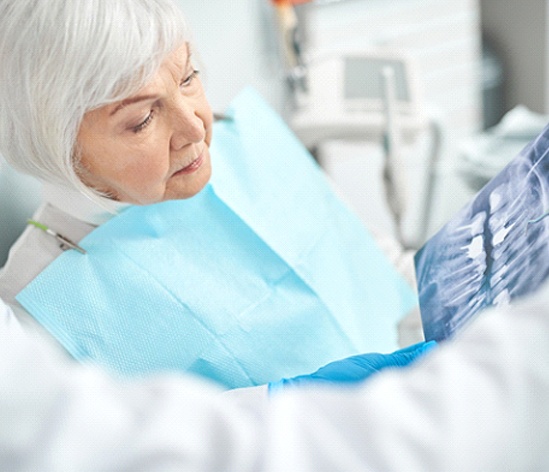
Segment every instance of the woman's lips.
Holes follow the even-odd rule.
[[[175,173],[174,176],[185,174],[190,174],[194,172],[201,167],[204,161],[204,150],[199,156],[188,165]]]

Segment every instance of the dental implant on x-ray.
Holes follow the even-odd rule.
[[[420,305],[426,339],[442,340],[451,336],[465,325],[482,309],[489,306],[507,304],[512,300],[535,290],[549,275],[549,207],[549,129],[546,129],[537,139],[523,150],[509,165],[480,191],[471,203],[462,210],[418,251],[416,258],[416,267]]]

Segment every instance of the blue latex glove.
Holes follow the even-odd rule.
[[[268,387],[271,394],[286,388],[291,387],[315,384],[344,384],[360,382],[366,379],[373,374],[387,368],[395,368],[407,366],[419,357],[434,348],[438,344],[434,341],[422,342],[394,352],[390,354],[373,353],[358,355],[347,358],[330,363],[311,374],[298,376],[293,378],[280,380],[276,382],[269,383]]]

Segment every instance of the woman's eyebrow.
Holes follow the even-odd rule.
[[[123,100],[111,111],[110,116],[112,116],[121,109],[131,104],[141,101],[149,100],[157,98],[157,95],[151,94],[147,94],[145,95],[141,95],[133,97]],[[184,66],[184,70],[188,69],[191,63],[191,59],[192,53],[187,44],[187,54],[186,61]]]
[[[149,94],[147,95],[141,95],[129,98],[124,100],[118,104],[110,114],[110,116],[114,115],[116,112],[125,107],[128,105],[141,101],[155,99],[159,96],[153,94]]]

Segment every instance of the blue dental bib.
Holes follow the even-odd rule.
[[[331,361],[361,352],[387,352],[396,349],[396,324],[417,302],[414,292],[398,274],[356,216],[335,197],[320,169],[277,114],[251,89],[246,89],[236,98],[227,113],[232,119],[216,123],[211,148],[213,174],[210,183],[194,198],[145,206],[132,206],[89,234],[79,244],[88,251],[86,255],[66,250],[17,295],[17,300],[79,360],[92,360],[122,375],[137,375],[164,370],[192,372],[213,379],[230,388],[251,386],[310,372]]]

